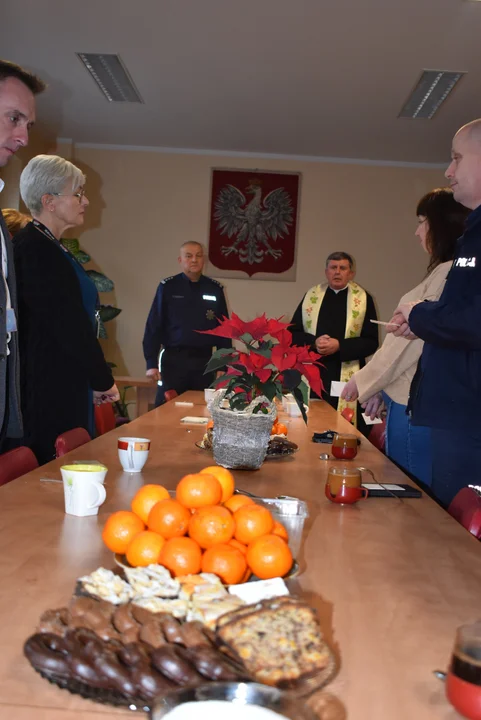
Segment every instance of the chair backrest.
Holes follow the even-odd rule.
[[[467,530],[481,540],[481,495],[474,489],[470,487],[465,487],[458,492],[451,502],[448,508],[449,514],[453,517]]]
[[[101,405],[95,406],[95,423],[97,434],[102,435],[116,428],[116,419],[113,407],[111,403],[102,403]]]
[[[72,450],[90,441],[91,438],[88,432],[83,428],[74,428],[58,436],[55,443],[56,457],[61,457]]]
[[[18,478],[34,469],[38,468],[38,462],[33,452],[27,447],[19,447],[0,455],[0,486]]]
[[[369,440],[376,448],[384,453],[385,447],[386,423],[383,419],[383,422],[378,424],[373,425],[368,437]]]
[[[164,395],[165,401],[168,402],[174,399],[174,398],[178,396],[178,393],[173,389],[166,391]]]

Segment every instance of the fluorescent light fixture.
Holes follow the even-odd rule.
[[[119,55],[113,54],[76,53],[79,58],[102,92],[109,102],[125,102],[144,103]]]
[[[406,102],[398,116],[401,118],[416,118],[431,119],[448,96],[453,88],[465,73],[463,72],[454,72],[438,70],[424,70],[413,91]]]

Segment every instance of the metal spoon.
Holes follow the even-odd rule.
[[[438,679],[444,682],[446,680],[447,674],[448,673],[438,670],[434,670],[433,673]]]

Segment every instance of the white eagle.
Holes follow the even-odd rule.
[[[214,217],[217,222],[217,230],[229,238],[235,237],[235,241],[230,245],[221,247],[222,254],[226,256],[232,253],[238,253],[240,261],[251,265],[262,262],[265,254],[270,255],[276,260],[282,256],[283,250],[279,248],[274,248],[269,244],[269,240],[283,239],[293,221],[293,210],[289,193],[281,187],[269,192],[262,202],[262,189],[259,182],[254,179],[246,189],[246,193],[255,196],[248,204],[244,194],[238,188],[228,183],[219,193],[215,203]]]

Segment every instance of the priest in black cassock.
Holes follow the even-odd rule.
[[[367,428],[362,418],[359,404],[331,396],[331,381],[347,382],[356,371],[365,365],[365,359],[374,353],[378,347],[378,326],[369,320],[376,320],[377,316],[372,296],[354,281],[354,265],[352,257],[344,252],[334,252],[327,257],[325,272],[327,283],[317,285],[307,292],[295,312],[290,329],[293,335],[293,342],[297,345],[308,345],[322,356],[321,378],[324,386],[323,397],[332,407],[341,412],[348,407],[355,411],[354,421],[361,432],[367,435]]]

